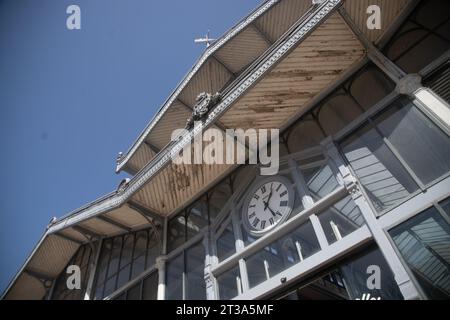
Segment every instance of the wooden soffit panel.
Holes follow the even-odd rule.
[[[255,22],[257,27],[266,37],[269,41],[275,42],[280,37],[297,21],[312,7],[312,0],[284,0],[279,2],[276,6],[266,13]]]
[[[331,84],[346,70],[365,55],[365,50],[357,38],[338,13],[336,13],[320,26],[256,85],[222,116],[220,120],[222,124],[229,128],[255,129],[270,128],[280,128],[290,117],[299,112],[305,104]]]
[[[189,165],[187,164],[179,165],[172,163],[160,172],[139,191],[133,196],[132,200],[164,216],[168,215],[178,208],[183,206],[201,192],[209,185],[221,177],[235,166],[229,165]]]
[[[31,259],[28,264],[27,267],[35,272],[43,275],[49,278],[54,278],[59,275],[70,259],[79,247],[79,244],[65,239],[56,235],[48,235],[45,239]]]

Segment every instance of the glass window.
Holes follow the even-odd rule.
[[[385,50],[386,55],[408,73],[417,73],[437,58],[450,49],[449,23],[450,15],[450,2],[445,0],[423,0],[396,34],[388,45]]]
[[[392,272],[381,252],[378,248],[374,247],[373,249],[366,250],[360,255],[356,257],[353,257],[342,264],[339,269],[348,292],[351,299],[363,299],[363,295],[370,295],[371,298],[380,298],[383,300],[403,300],[403,297],[397,285]],[[373,274],[373,267],[376,267],[380,273],[380,278],[379,289],[377,289],[376,283],[369,281],[369,277]],[[375,285],[375,288],[369,288],[368,283]]]
[[[320,108],[318,119],[323,128],[327,135],[332,135],[338,132],[354,120],[363,113],[362,108],[348,95],[344,91],[336,94],[325,102]]]
[[[230,180],[227,178],[213,189],[209,195],[208,199],[209,209],[209,214],[212,223],[217,216],[222,210],[231,197],[231,193]]]
[[[348,235],[361,227],[364,223],[364,219],[358,207],[350,196],[349,196],[318,216],[326,236],[329,244],[331,244]]]
[[[185,213],[184,211],[177,216],[169,221],[168,226],[168,242],[167,244],[169,252],[173,250],[186,242],[186,224]]]
[[[166,269],[166,298],[169,300],[183,300],[183,285],[184,263],[184,256],[185,255],[181,254],[173,259],[167,262]]]
[[[440,206],[450,219],[450,198],[447,199],[439,203]]]
[[[219,261],[223,261],[234,254],[235,254],[236,250],[235,244],[235,240],[232,223],[231,224],[231,220],[226,228],[219,237],[216,242],[217,253],[217,257]]]
[[[156,261],[156,258],[161,255],[161,243],[160,239],[158,235],[154,230],[150,230],[149,233],[149,240],[147,252],[146,264],[146,268],[148,268],[154,265]]]
[[[332,135],[337,133],[361,115],[379,102],[395,89],[395,84],[373,64],[369,64],[360,71],[331,95],[325,102],[316,109],[317,117],[321,126],[327,135]]]
[[[260,252],[247,259],[246,260],[247,271],[249,284],[251,288],[252,288],[269,279],[270,278],[268,260],[275,264],[279,263],[279,252],[272,246],[266,248]]]
[[[154,272],[148,277],[143,281],[143,286],[142,299],[145,300],[157,300],[158,282],[158,272]]]
[[[150,229],[140,231],[104,240],[100,255],[96,277],[95,294],[95,299],[101,299],[109,295],[125,285],[130,281],[143,273],[146,269],[154,264],[154,260],[159,253],[161,249],[159,236],[154,231],[151,227]],[[146,259],[148,260],[146,268]]]
[[[208,209],[206,195],[194,203],[187,211],[187,222],[186,226],[187,232],[187,241],[199,233],[204,227],[208,226],[209,221],[208,220]]]
[[[440,129],[435,125],[416,107],[407,99],[400,99],[394,103],[394,105],[375,119],[375,123],[383,135],[389,140],[416,175],[419,177],[423,184],[428,184],[450,171],[450,138]]]
[[[381,212],[388,209],[402,201],[418,189],[417,185],[400,162],[394,155],[384,142],[383,137],[372,125],[366,124],[364,127],[358,130],[348,138],[341,143],[341,147],[344,154],[373,204],[377,211]]]
[[[127,300],[141,300],[141,282],[139,282],[139,283],[135,285],[130,289],[127,292]]]
[[[117,274],[119,263],[122,246],[122,237],[118,237],[113,240],[113,246],[110,260],[109,265],[107,278],[108,278],[112,277],[116,272]]]
[[[187,294],[186,299],[193,300],[206,300],[206,288],[204,276],[205,260],[205,251],[202,243],[199,243],[194,246],[186,250],[186,278]]]
[[[290,234],[272,244],[256,254],[246,259],[246,263],[249,282],[250,287],[254,287],[274,276],[284,271],[290,267],[308,258],[320,250],[320,246],[310,221],[308,221]]]
[[[232,299],[242,292],[242,285],[240,276],[239,267],[236,267],[226,272],[217,278],[217,283],[218,283],[220,299],[223,300],[230,300]]]
[[[334,174],[331,169],[327,164],[322,164],[315,167],[311,167],[307,169],[301,169],[302,174],[304,178],[309,191],[314,200],[319,200],[327,196],[339,187],[339,184],[336,179]]]
[[[298,123],[292,130],[289,134],[289,138],[287,143],[290,153],[296,153],[320,145],[320,143],[325,137],[321,129],[315,120],[308,116]]]
[[[391,230],[390,233],[398,249],[424,291],[430,299],[443,299],[448,300],[450,297],[450,226],[433,206],[419,215]]]
[[[349,83],[349,88],[348,90],[349,94],[360,107],[362,109],[366,111],[374,106],[395,89],[395,84],[392,80],[373,64],[369,64],[352,79]],[[344,106],[341,108],[345,108],[348,106]]]

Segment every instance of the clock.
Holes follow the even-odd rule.
[[[258,237],[263,235],[282,223],[288,218],[292,211],[294,198],[294,193],[291,182],[286,177],[272,177],[274,178],[265,179],[254,184],[248,194],[242,209],[242,219],[245,229],[252,235]]]

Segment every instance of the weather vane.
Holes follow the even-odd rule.
[[[212,44],[211,43],[215,41],[217,39],[210,38],[210,31],[209,29],[205,37],[203,38],[199,38],[194,40],[195,43],[205,43],[206,45],[206,47],[208,47]]]

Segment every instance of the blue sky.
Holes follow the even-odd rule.
[[[0,292],[5,288],[43,233],[52,216],[60,217],[90,201],[115,189],[123,177],[114,173],[115,159],[119,151],[125,152],[157,110],[204,50],[204,46],[193,44],[193,38],[204,35],[210,28],[212,37],[221,35],[258,5],[262,0],[69,0],[0,0],[0,144],[1,150],[0,185]],[[72,3],[81,7],[82,30],[69,31],[66,27],[66,9]]]

